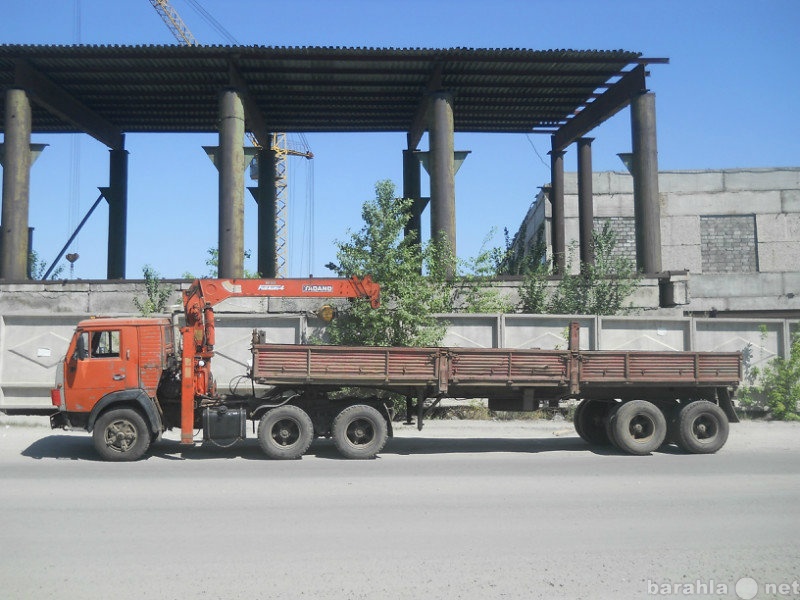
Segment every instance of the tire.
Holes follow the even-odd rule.
[[[621,404],[619,403],[615,403],[609,407],[606,413],[604,421],[604,429],[606,436],[609,440],[609,444],[615,448],[620,449],[615,438],[615,434],[613,429],[614,417]]]
[[[708,401],[695,401],[683,407],[678,416],[676,432],[677,437],[676,444],[688,453],[705,454],[715,453],[723,447],[727,440],[729,432],[729,422],[723,410],[717,405]]]
[[[585,437],[584,433],[581,426],[581,413],[585,407],[588,401],[584,399],[579,402],[575,409],[573,416],[573,424],[577,434],[583,439],[588,442]]]
[[[660,409],[652,403],[642,400],[633,400],[620,405],[608,419],[609,430],[617,447],[624,452],[636,455],[644,455],[649,454],[659,448],[663,443],[666,436],[667,428],[666,420]]]
[[[332,424],[332,436],[336,447],[343,456],[350,459],[372,459],[384,448],[388,438],[388,430],[385,419],[377,409],[367,405],[354,405],[345,409],[337,415]]]
[[[581,438],[591,445],[601,445],[605,446],[612,443],[608,436],[605,425],[605,420],[608,413],[613,407],[612,403],[600,400],[583,400],[576,411],[575,416],[575,428]]]
[[[127,408],[111,409],[104,413],[97,419],[93,431],[93,440],[96,451],[104,460],[117,462],[134,461],[142,457],[149,448],[151,441],[151,432],[143,416],[136,409]]]
[[[259,423],[258,432],[258,439],[260,447],[267,456],[273,459],[280,459],[285,460],[298,459],[303,456],[313,441],[314,433],[313,423],[307,413],[299,407],[292,405],[286,405],[270,410],[263,415]]]

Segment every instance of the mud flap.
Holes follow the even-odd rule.
[[[717,388],[717,396],[719,405],[728,418],[729,422],[734,423],[739,423],[739,420],[734,408],[730,392],[727,387]]]

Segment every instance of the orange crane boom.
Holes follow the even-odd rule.
[[[197,279],[183,294],[185,326],[181,328],[182,345],[181,358],[181,443],[191,444],[193,439],[193,419],[196,398],[215,396],[215,386],[211,372],[211,360],[214,355],[215,333],[214,306],[226,299],[236,297],[272,297],[368,299],[373,309],[379,306],[380,286],[369,277],[359,278],[354,276],[349,279],[336,278],[280,279]]]

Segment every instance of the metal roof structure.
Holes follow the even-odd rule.
[[[217,132],[218,122],[218,92],[229,85],[244,91],[249,130],[299,132],[407,132],[418,141],[425,129],[426,98],[431,93],[443,89],[453,94],[454,128],[456,132],[557,133],[586,112],[580,132],[598,124],[625,105],[631,90],[644,92],[644,66],[665,60],[642,58],[640,53],[627,51],[601,51],[452,48],[448,49],[230,46],[120,46],[0,45],[0,89],[23,87],[33,98],[33,133],[89,133],[113,147],[125,132]],[[0,94],[0,110],[4,110],[4,94]],[[623,93],[613,93],[622,85]]]

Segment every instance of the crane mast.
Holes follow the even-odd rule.
[[[294,149],[288,147],[286,133],[274,133],[272,148],[275,158],[276,216],[275,224],[276,240],[276,257],[275,272],[277,277],[286,277],[288,261],[288,204],[287,191],[288,183],[287,178],[288,156],[299,156],[311,160],[314,154],[309,150],[302,151]],[[182,44],[190,46],[198,45],[197,41],[179,14],[171,4],[169,0],[149,0],[151,4],[175,38]],[[261,147],[256,138],[251,132],[247,132],[247,137],[255,148]]]

